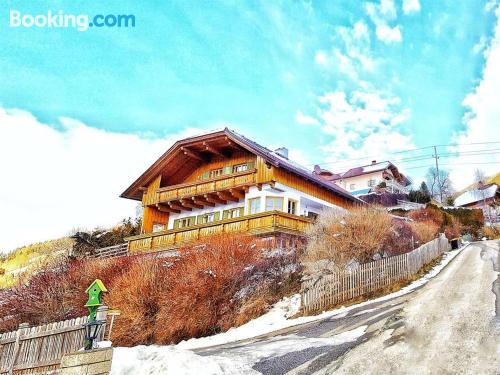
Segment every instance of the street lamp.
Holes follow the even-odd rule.
[[[93,343],[98,336],[99,332],[105,321],[100,320],[96,320],[94,321],[90,321],[84,324],[85,330],[85,350],[92,350],[93,348]]]

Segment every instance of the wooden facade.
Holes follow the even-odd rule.
[[[338,188],[325,182],[303,169],[299,169],[287,160],[229,130],[221,131],[180,141],[171,148],[121,195],[126,198],[141,200],[144,208],[141,236],[128,238],[130,253],[171,249],[214,233],[247,232],[258,234],[280,232],[301,235],[310,221],[296,212],[288,213],[282,202],[281,206],[282,212],[261,212],[249,214],[245,208],[247,195],[251,189],[262,190],[263,186],[273,187],[278,183],[318,201],[325,202],[344,208],[348,208],[357,203],[355,198]],[[200,225],[200,220],[180,220],[188,214],[193,217],[217,208],[222,212],[208,214],[210,218]],[[232,207],[231,213],[236,210],[235,217],[227,217],[225,206]]]

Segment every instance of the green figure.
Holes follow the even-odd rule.
[[[96,319],[97,308],[102,305],[102,293],[107,291],[107,290],[103,283],[100,279],[96,279],[87,289],[86,292],[89,298],[85,305],[89,310],[89,321],[95,321]]]

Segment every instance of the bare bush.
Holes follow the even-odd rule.
[[[439,231],[439,226],[435,222],[428,220],[429,221],[416,222],[412,222],[411,225],[417,237],[419,245],[423,244],[432,240],[436,237]]]
[[[317,222],[311,226],[307,233],[308,243],[302,259],[304,265],[308,274],[343,268],[351,262],[364,262],[372,260],[374,255],[380,252],[382,245],[391,232],[391,217],[383,210],[370,207],[358,207],[350,211],[331,209],[324,211],[318,218]]]

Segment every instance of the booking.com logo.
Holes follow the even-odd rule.
[[[30,28],[34,27],[41,28],[74,28],[81,32],[93,27],[99,28],[106,27],[135,27],[135,15],[117,15],[111,14],[105,15],[99,14],[92,17],[86,14],[66,14],[61,9],[57,12],[48,11],[47,14],[39,14],[35,15],[29,14],[23,14],[18,10],[10,10],[9,23],[10,27],[23,27]]]

